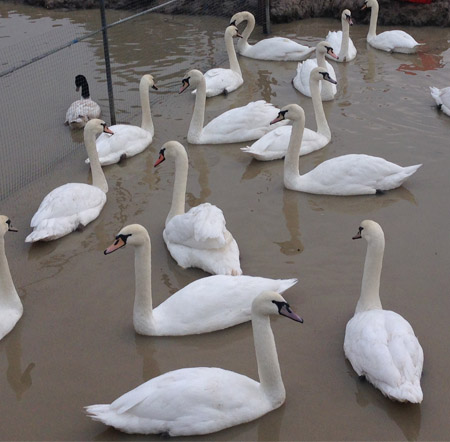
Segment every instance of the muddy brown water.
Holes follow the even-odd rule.
[[[324,104],[333,139],[325,149],[300,159],[301,173],[323,161],[344,153],[364,153],[380,156],[403,165],[423,163],[423,167],[401,188],[380,196],[336,197],[310,195],[283,189],[281,160],[262,164],[247,157],[238,149],[246,143],[219,146],[187,146],[190,162],[187,208],[207,200],[221,207],[241,250],[241,263],[245,274],[277,278],[298,277],[299,283],[284,295],[305,321],[302,325],[280,318],[271,321],[288,398],[282,407],[253,422],[202,437],[184,438],[199,440],[450,440],[450,384],[448,343],[450,302],[449,291],[450,245],[448,222],[450,199],[450,118],[437,111],[427,86],[449,87],[450,28],[404,28],[425,44],[417,55],[392,55],[366,47],[367,26],[354,25],[350,32],[359,54],[353,62],[335,65],[339,89],[335,100]],[[185,142],[194,100],[188,93],[176,95],[181,79],[188,68],[206,69],[225,61],[222,37],[226,18],[152,15],[110,30],[118,120],[140,124],[136,82],[143,73],[153,73],[161,91],[150,94],[156,135],[150,149],[124,163],[104,168],[110,187],[107,204],[98,219],[81,231],[49,243],[24,244],[31,218],[43,197],[53,188],[67,182],[88,182],[90,178],[81,137],[60,124],[74,91],[51,97],[44,104],[37,99],[21,102],[24,117],[37,130],[29,132],[26,125],[11,138],[1,135],[4,149],[24,139],[35,141],[39,156],[33,150],[13,149],[11,168],[6,171],[8,179],[56,153],[65,140],[80,146],[53,163],[50,170],[1,201],[1,213],[9,216],[20,231],[6,237],[7,254],[13,278],[24,305],[24,315],[13,331],[0,342],[0,439],[5,440],[159,440],[160,436],[127,435],[85,417],[83,406],[109,402],[148,379],[176,368],[199,366],[217,366],[258,378],[250,323],[206,335],[171,338],[136,336],[132,324],[134,284],[133,249],[127,248],[107,257],[102,253],[123,225],[137,222],[147,227],[152,239],[154,306],[180,288],[206,274],[200,270],[179,268],[167,252],[161,235],[170,203],[174,169],[168,161],[153,169],[160,146],[170,138]],[[345,324],[352,315],[359,295],[366,242],[351,240],[363,218],[377,220],[386,232],[386,247],[380,293],[384,307],[399,312],[410,321],[425,351],[422,405],[395,404],[355,374],[342,353]],[[262,98],[281,106],[295,101],[305,108],[308,127],[315,128],[311,102],[291,87],[297,63],[261,62],[240,57],[245,86],[228,96],[208,99],[206,121],[232,107]],[[21,28],[33,37],[60,27],[94,30],[99,21],[96,12],[58,12],[2,3],[1,36],[2,48],[25,38]],[[93,37],[82,52],[60,51],[52,73],[56,91],[60,91],[77,70],[85,70],[95,78],[96,95],[108,119],[101,40]],[[339,29],[339,20],[316,19],[273,26],[273,32],[311,45],[321,41],[329,29]],[[30,73],[48,87],[48,71],[34,66],[8,83],[19,91],[29,86],[14,83]],[[126,12],[108,12],[110,21],[123,17]],[[8,95],[12,111],[18,104]],[[254,39],[263,37],[257,29]]]

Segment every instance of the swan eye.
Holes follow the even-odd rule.
[[[7,221],[6,219],[6,223],[9,227],[11,225],[11,221],[9,218]]]

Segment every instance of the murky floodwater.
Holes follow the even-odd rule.
[[[436,110],[427,86],[449,87],[450,29],[422,28],[407,30],[425,44],[418,55],[390,55],[366,47],[366,26],[355,26],[350,30],[359,55],[352,63],[335,65],[339,85],[336,100],[324,104],[333,137],[327,148],[301,159],[300,171],[307,171],[322,161],[347,152],[378,155],[403,165],[423,163],[423,167],[403,187],[380,196],[348,197],[314,196],[286,190],[282,183],[282,162],[258,163],[241,154],[242,144],[218,146],[188,146],[190,161],[187,207],[209,200],[223,209],[229,227],[240,247],[244,274],[272,277],[299,277],[299,284],[285,294],[287,299],[306,322],[302,325],[281,319],[272,321],[287,397],[286,405],[258,420],[198,439],[216,440],[449,440],[450,360],[446,338],[450,333],[448,209],[450,205],[450,119]],[[40,97],[19,102],[7,95],[13,113],[20,102],[25,122],[9,140],[2,134],[2,149],[9,149],[10,175],[27,172],[41,160],[53,160],[51,171],[2,202],[0,212],[9,215],[21,232],[6,236],[7,252],[13,276],[26,312],[12,333],[0,342],[1,440],[159,440],[159,436],[145,437],[126,435],[84,417],[83,405],[109,402],[147,379],[180,367],[219,366],[257,378],[250,323],[200,337],[158,338],[136,336],[132,324],[134,282],[133,251],[131,247],[107,257],[102,252],[124,224],[139,222],[148,228],[153,244],[153,289],[155,306],[186,284],[207,274],[195,269],[183,270],[173,262],[162,241],[162,231],[172,195],[173,169],[167,162],[155,171],[152,166],[162,143],[170,139],[185,141],[193,105],[193,96],[176,94],[182,76],[188,68],[206,69],[225,61],[222,37],[227,19],[153,15],[110,30],[118,121],[140,122],[136,83],[143,73],[153,73],[161,91],[150,93],[156,133],[152,146],[141,155],[105,169],[110,188],[107,203],[99,218],[83,231],[49,243],[29,245],[24,243],[32,216],[46,192],[65,182],[85,182],[90,179],[80,136],[61,125],[67,106],[74,100],[72,78],[80,70],[93,78],[91,92],[108,115],[100,38],[53,55],[50,68],[37,63],[7,80],[23,98],[29,90],[45,89]],[[358,300],[366,243],[351,241],[362,218],[375,219],[385,229],[386,247],[381,287],[383,307],[400,312],[411,322],[424,349],[423,405],[403,405],[391,402],[366,382],[360,381],[346,361],[342,349],[345,326]],[[297,101],[306,109],[308,127],[315,128],[311,102],[291,88],[296,64],[264,62],[239,58],[246,85],[229,96],[208,100],[206,121],[226,110],[262,97],[279,106]],[[95,12],[54,12],[1,3],[0,43],[4,48],[24,38],[21,28],[34,38],[60,25],[68,34],[97,28],[99,19]],[[340,23],[336,20],[318,19],[273,26],[273,33],[290,37],[301,35],[303,43],[315,44]],[[64,143],[81,146],[54,160]],[[125,12],[109,12],[109,21],[124,17]]]

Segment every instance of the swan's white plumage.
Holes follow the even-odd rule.
[[[352,24],[351,13],[347,8],[341,14],[342,31],[329,31],[325,40],[329,42],[335,53],[340,58],[336,59],[327,54],[325,56],[331,60],[342,62],[347,62],[352,60],[357,56],[357,51],[355,46],[349,35],[349,29]]]
[[[446,115],[450,116],[450,87],[442,88],[444,89],[439,89],[435,87],[430,87],[430,91],[432,96],[440,110],[442,110]]]
[[[154,134],[154,126],[152,120],[150,108],[149,93],[149,88],[155,88],[153,76],[146,74],[141,78],[139,87],[140,93],[140,99],[142,111],[142,122],[141,127],[127,124],[117,124],[109,127],[115,135],[104,133],[99,136],[96,142],[100,163],[103,165],[109,165],[119,162],[123,157],[128,158],[136,155],[142,152],[151,144]],[[85,163],[90,163],[88,158]]]
[[[334,53],[332,46],[328,42],[324,41],[319,43],[316,47],[316,58],[303,61],[305,62],[298,63],[297,68],[296,75],[293,80],[293,84],[296,89],[303,94],[311,98],[312,95],[310,87],[310,77],[312,70],[318,67],[325,68],[331,78],[336,79],[336,75],[333,67],[329,62],[325,60],[325,53]],[[320,94],[323,101],[328,101],[333,100],[337,90],[336,84],[326,83],[328,84],[319,84]]]
[[[303,108],[295,104],[285,106],[282,110],[289,110],[285,117],[293,120],[293,128],[289,147],[284,162],[284,184],[288,189],[317,194],[340,195],[353,195],[374,194],[380,191],[389,190],[398,187],[421,166],[421,164],[403,167],[382,158],[361,154],[349,154],[333,158],[323,162],[310,171],[302,175],[299,174],[299,153],[305,119]]]
[[[380,226],[373,221],[366,220],[361,223],[360,231],[353,239],[364,237],[368,243],[361,293],[354,315],[347,324],[344,343],[344,352],[358,376],[363,376],[389,398],[403,402],[421,403],[424,396],[420,384],[424,356],[422,348],[410,324],[400,315],[392,311],[382,309],[379,294],[379,289],[383,255],[384,251],[384,234]]]
[[[95,135],[107,129],[104,122],[94,118],[86,124],[84,131],[85,145],[91,160],[91,168],[93,179],[93,185],[81,183],[68,183],[53,190],[43,199],[37,211],[32,218],[30,225],[34,230],[26,238],[25,242],[33,242],[41,240],[47,241],[56,239],[68,234],[75,230],[80,226],[85,226],[98,217],[106,201],[106,194],[108,187],[97,156],[95,145]]]
[[[245,21],[247,22],[246,28],[242,33],[242,39],[238,41],[237,48],[237,52],[242,55],[251,58],[263,60],[286,61],[299,61],[304,60],[310,56],[314,50],[314,48],[302,45],[287,38],[281,37],[274,37],[262,40],[253,45],[248,45],[248,39],[255,26],[255,18],[249,11],[243,11],[233,15],[230,21],[231,24],[235,23],[237,25]]]
[[[415,53],[420,44],[415,39],[405,32],[400,30],[385,31],[377,35],[376,33],[379,5],[377,0],[366,0],[363,9],[366,7],[371,8],[370,24],[367,36],[367,41],[372,47],[389,52],[410,53]]]
[[[170,141],[164,144],[160,152],[160,158],[155,165],[160,164],[163,158],[173,158],[175,162],[175,180],[171,208],[166,221],[163,237],[169,251],[178,264],[184,268],[197,267],[213,274],[239,275],[243,272],[240,267],[238,246],[234,238],[226,228],[226,222],[222,210],[209,203],[204,203],[192,208],[185,213],[185,197],[188,169],[188,159],[184,146],[175,141]]]
[[[23,306],[15,288],[10,271],[5,251],[5,246],[4,237],[7,232],[12,231],[16,232],[17,230],[12,227],[11,222],[7,216],[0,215],[0,340],[11,331],[22,316],[23,312]]]
[[[277,313],[277,308],[273,301],[286,305],[284,300],[279,293],[264,291],[252,303],[252,322],[260,383],[243,375],[223,369],[206,367],[186,368],[169,372],[148,381],[120,397],[110,404],[86,406],[87,413],[94,419],[129,433],[153,434],[166,433],[172,436],[207,434],[256,419],[282,405],[285,400],[285,391],[281,377],[273,334],[267,316]],[[288,316],[299,322],[303,321],[293,312]]]
[[[206,97],[216,96],[222,94],[227,94],[239,88],[243,83],[243,79],[240,67],[236,55],[232,39],[235,37],[241,37],[236,27],[234,26],[228,26],[225,32],[225,41],[230,67],[229,69],[221,68],[217,68],[211,69],[205,72],[204,76],[206,84]],[[196,90],[191,93],[195,94]]]
[[[282,125],[286,124],[286,121],[273,127],[268,123],[277,116],[279,109],[263,100],[248,103],[246,106],[232,109],[225,112],[212,120],[204,127],[204,118],[206,95],[206,84],[203,74],[197,70],[192,70],[187,73],[186,77],[183,81],[183,86],[182,90],[184,90],[190,85],[197,88],[196,99],[187,138],[188,142],[194,144],[217,144],[241,142],[257,139],[261,137],[268,132]]]
[[[300,156],[305,155],[325,147],[331,141],[331,132],[327,123],[320,95],[319,83],[323,79],[327,80],[329,77],[323,77],[323,73],[327,70],[320,68],[316,68],[311,71],[310,78],[311,85],[310,86],[317,127],[317,132],[305,127],[301,143]],[[286,155],[292,131],[292,126],[282,126],[268,133],[249,146],[240,149],[260,161],[268,161],[282,158]]]

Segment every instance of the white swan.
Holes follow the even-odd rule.
[[[79,91],[80,86],[82,89],[81,93],[82,99],[73,102],[66,112],[66,117],[65,124],[69,126],[72,129],[83,128],[89,119],[99,118],[101,114],[101,108],[97,103],[90,98],[89,85],[84,75],[76,75],[75,80],[76,90]]]
[[[293,190],[317,194],[340,195],[354,195],[373,194],[398,187],[422,165],[420,164],[407,167],[402,167],[378,157],[361,154],[352,154],[339,156],[325,161],[304,175],[299,175],[299,153],[305,121],[305,117],[303,109],[295,103],[282,108],[279,115],[274,122],[287,118],[293,121],[293,128],[288,150],[284,162],[284,183],[286,188]]]
[[[442,88],[444,89],[439,89],[435,87],[430,87],[430,91],[432,96],[436,103],[438,108],[443,111],[446,115],[450,116],[450,87]]]
[[[251,301],[264,290],[273,290],[281,293],[297,283],[297,279],[290,279],[278,280],[266,278],[241,275],[241,276],[217,275],[202,278],[189,284],[175,293],[154,309],[152,305],[151,264],[151,242],[147,231],[142,225],[134,224],[123,228],[116,237],[116,241],[103,253],[108,254],[128,244],[135,247],[135,297],[133,317],[134,328],[137,333],[144,335],[171,336],[206,333],[230,327],[251,320]]]
[[[194,144],[214,144],[233,143],[253,140],[259,138],[275,128],[266,123],[277,116],[279,109],[263,100],[251,102],[245,106],[228,110],[211,121],[203,128],[206,98],[206,83],[203,74],[199,71],[194,69],[188,72],[186,77],[182,81],[181,93],[191,85],[197,88],[197,91],[193,113],[187,137],[188,142]]]
[[[242,40],[239,40],[237,46],[237,52],[242,55],[250,58],[263,60],[286,61],[299,61],[304,60],[310,56],[315,48],[302,45],[287,38],[281,37],[274,37],[261,40],[253,45],[249,45],[248,39],[255,26],[255,17],[249,11],[244,11],[234,14],[230,21],[230,24],[238,25],[245,20],[247,23],[242,35]]]
[[[173,436],[199,435],[215,432],[236,425],[254,420],[279,407],[284,403],[286,394],[281,375],[273,333],[271,329],[269,316],[279,314],[299,322],[304,322],[290,307],[281,295],[273,291],[263,291],[254,299],[251,309],[254,342],[260,382],[235,372],[218,368],[205,367],[185,368],[166,373],[150,380],[123,395],[110,404],[93,405],[86,407],[87,413],[94,419],[128,433],[156,434],[163,433]],[[201,305],[197,305],[199,323],[207,319],[201,311]]]
[[[139,88],[142,113],[142,120],[141,127],[127,124],[117,124],[110,127],[111,131],[114,133],[114,137],[106,133],[100,135],[97,140],[96,144],[100,162],[103,165],[108,165],[116,163],[125,158],[131,157],[140,153],[146,149],[151,143],[154,135],[154,127],[152,119],[150,107],[149,92],[150,88],[157,90],[152,75],[146,74],[141,78]],[[89,159],[85,161],[88,163]]]
[[[377,0],[365,0],[362,9],[371,8],[370,24],[367,36],[367,40],[368,44],[377,49],[389,52],[407,53],[408,54],[416,52],[417,48],[420,44],[411,36],[405,32],[400,30],[385,31],[377,35],[376,31],[379,7]]]
[[[225,44],[230,66],[230,69],[218,68],[211,69],[204,73],[206,84],[206,97],[210,97],[222,94],[227,94],[239,88],[243,83],[242,73],[237,58],[232,38],[235,37],[242,38],[235,25],[231,25],[226,28],[225,35]],[[195,90],[191,93],[196,94]]]
[[[226,222],[222,211],[217,207],[208,203],[204,203],[192,208],[185,214],[185,197],[188,173],[188,159],[186,151],[183,145],[176,141],[169,141],[162,146],[155,167],[168,158],[175,159],[175,177],[171,207],[166,220],[163,235],[164,240],[170,253],[182,268],[197,267],[213,274],[236,275],[242,274],[239,258],[239,248],[231,233],[226,228]]]
[[[333,67],[329,62],[325,60],[325,54],[328,54],[335,58],[337,58],[331,46],[327,41],[322,41],[316,47],[316,59],[309,59],[301,63],[298,63],[296,75],[293,80],[293,84],[296,89],[303,94],[311,98],[312,94],[310,88],[310,75],[312,70],[317,67],[321,67],[326,69],[331,78],[336,79],[336,75]],[[321,97],[323,101],[328,101],[333,100],[337,90],[336,85],[326,81],[326,84],[320,85],[319,84]]]
[[[25,242],[33,242],[41,240],[46,241],[57,239],[70,233],[79,227],[83,227],[98,217],[106,201],[106,194],[109,189],[99,161],[95,144],[95,136],[103,132],[112,133],[103,120],[93,119],[88,122],[84,129],[84,142],[89,157],[92,176],[92,185],[81,183],[69,183],[52,190],[42,201],[30,224],[33,230],[26,238]]]
[[[347,62],[352,60],[357,56],[357,51],[355,46],[349,35],[349,28],[353,23],[350,10],[344,9],[341,16],[342,31],[329,31],[325,40],[329,42],[338,56],[338,58],[333,58],[327,52],[326,57],[339,62]]]
[[[417,403],[422,402],[423,396],[420,384],[423,362],[423,351],[410,324],[401,316],[395,312],[382,309],[379,294],[380,279],[385,242],[383,230],[375,221],[366,220],[361,223],[357,235],[352,239],[365,238],[368,243],[363,275],[361,293],[354,315],[347,324],[344,343],[344,351],[353,368],[359,376],[363,376],[376,387],[386,396],[397,401]]]
[[[17,229],[13,228],[10,219],[6,216],[0,214],[0,340],[12,330],[23,314],[23,306],[15,288],[11,275],[5,251],[5,245],[4,236],[8,231],[17,232]]]
[[[304,129],[303,137],[301,142],[300,157],[322,148],[330,142],[331,138],[331,132],[326,119],[320,94],[319,84],[321,80],[327,81],[335,83],[335,80],[330,78],[325,68],[317,67],[311,71],[310,78],[310,86],[317,127],[316,132],[307,128]],[[282,158],[286,155],[292,131],[292,126],[284,126],[266,134],[250,146],[241,148],[242,151],[261,161],[268,161]]]

